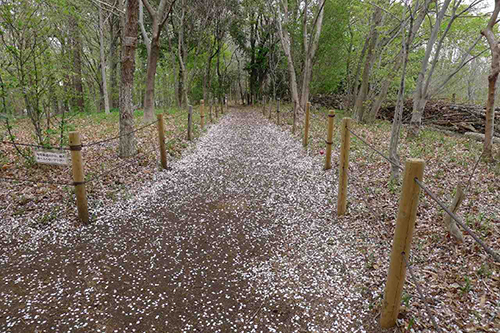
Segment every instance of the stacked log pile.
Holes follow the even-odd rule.
[[[435,128],[464,134],[468,132],[477,133],[484,133],[485,119],[485,111],[484,107],[474,105],[454,104],[444,101],[429,101],[425,108],[422,120],[423,126],[430,126]],[[407,124],[411,121],[412,104],[412,100],[406,100],[403,115],[403,123]],[[379,118],[392,121],[395,106],[388,106],[380,110]],[[494,136],[500,138],[500,108],[495,108],[495,127]]]

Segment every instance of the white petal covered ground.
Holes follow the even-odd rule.
[[[10,246],[0,250],[0,326],[2,331],[149,331],[171,332],[190,331],[217,332],[364,331],[368,314],[367,305],[361,292],[366,275],[364,258],[359,257],[353,245],[364,240],[340,225],[335,216],[337,170],[322,171],[323,160],[309,157],[298,142],[255,112],[233,111],[207,132],[184,158],[172,165],[172,170],[159,173],[155,182],[144,187],[138,195],[125,202],[93,212],[96,220],[91,226],[78,229],[63,228],[46,232],[16,245],[8,233],[1,236]]]

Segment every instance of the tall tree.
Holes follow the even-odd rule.
[[[414,22],[415,13],[411,13],[411,8],[404,3],[404,10],[400,21],[401,29],[401,40],[402,46],[401,50],[402,58],[402,69],[397,100],[391,129],[391,133],[389,151],[389,156],[392,162],[391,165],[391,179],[395,179],[399,178],[400,172],[400,164],[398,151],[398,147],[402,122],[406,82],[406,76],[409,53],[408,51],[409,41],[411,34],[411,32],[407,38],[406,33],[407,26],[409,23],[409,31],[412,31],[412,26]],[[410,12],[409,19],[405,19],[406,12]]]
[[[487,26],[480,32],[486,39],[489,45],[491,52],[491,69],[488,78],[488,96],[486,106],[486,122],[485,127],[484,154],[486,158],[493,160],[492,149],[492,145],[494,129],[495,97],[497,80],[500,72],[500,42],[495,35],[493,31],[494,26],[497,24],[500,10],[500,0],[495,0],[495,6]]]
[[[282,46],[288,62],[288,68],[290,79],[289,85],[293,102],[297,107],[299,111],[305,110],[305,106],[309,99],[310,85],[312,75],[313,61],[317,50],[322,27],[324,12],[324,7],[327,0],[321,0],[314,6],[306,0],[305,3],[298,1],[291,1],[281,0],[278,7],[279,12],[278,25]],[[293,25],[293,22],[297,22],[300,12],[302,12],[302,53],[300,59],[294,59],[292,52],[294,34],[289,31]],[[300,87],[300,92],[296,69],[300,64],[302,69]],[[311,19],[311,13],[313,14]]]
[[[445,29],[443,31],[441,25],[449,7],[451,0],[444,0],[439,9],[437,1],[436,3],[436,14],[434,26],[432,28],[430,36],[427,42],[424,58],[423,57],[417,80],[416,88],[413,97],[413,106],[412,117],[410,123],[410,129],[408,133],[410,137],[417,136],[421,125],[423,113],[428,100],[431,96],[430,85],[442,48],[443,42],[456,19],[469,12],[469,10],[479,4],[482,0],[473,1],[468,7],[458,10],[462,4],[462,0],[454,0],[451,9],[451,14],[448,15],[449,19]],[[439,32],[442,36],[438,39]],[[455,71],[452,76],[457,73]]]
[[[148,0],[141,0],[140,11],[140,19],[139,19],[142,35],[147,48],[148,55],[147,64],[146,89],[144,99],[144,121],[154,121],[154,108],[155,78],[160,50],[160,38],[161,32],[168,18],[174,4],[176,0],[171,0],[169,6],[167,0],[161,0],[156,10]],[[142,10],[142,3],[145,6],[150,16],[152,22],[151,27],[151,38],[149,38],[144,25]]]
[[[375,50],[379,37],[378,27],[382,24],[383,18],[382,9],[378,6],[374,8],[371,27],[370,32],[368,36],[369,41],[367,46],[366,57],[363,72],[361,86],[357,95],[354,107],[354,111],[356,116],[357,121],[363,121],[366,107],[365,101],[368,94],[370,73],[371,73],[376,55]]]
[[[72,107],[74,111],[83,112],[85,105],[84,100],[84,96],[82,74],[82,52],[83,48],[81,35],[79,26],[78,22],[78,18],[76,13],[77,9],[75,7],[72,13],[69,18],[70,36],[71,47],[73,60],[72,77],[72,82],[74,89],[74,95],[72,99]]]
[[[372,121],[376,119],[380,109],[387,96],[391,83],[401,68],[403,57],[402,49],[391,63],[392,65],[390,69],[380,85],[380,89],[372,105],[371,106],[368,121]],[[421,3],[418,1],[415,2],[413,11],[418,14],[416,17],[408,37],[408,46],[411,47],[417,34],[420,29],[423,22],[428,14],[429,6],[434,0],[426,0]]]
[[[126,0],[124,15],[122,17],[122,39],[121,43],[122,47],[121,66],[120,104],[120,135],[119,152],[121,157],[129,157],[135,155],[137,150],[135,136],[133,132],[134,126],[132,92],[134,79],[135,63],[135,52],[137,45],[138,28],[139,0]]]
[[[108,90],[106,71],[105,43],[104,42],[104,22],[102,4],[100,3],[98,4],[99,8],[98,10],[99,12],[99,34],[100,62],[102,82],[103,97],[104,99],[105,112],[106,114],[110,113]]]

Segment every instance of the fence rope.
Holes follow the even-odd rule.
[[[496,262],[500,262],[500,256],[496,253],[489,247],[485,243],[480,240],[478,236],[473,233],[473,231],[462,222],[461,219],[452,212],[437,198],[435,194],[428,189],[421,181],[415,178],[415,182],[419,185],[421,189],[425,191],[446,213],[450,215],[450,217],[454,220],[470,235],[471,235],[474,240],[490,255],[491,255]]]
[[[430,317],[435,329],[437,332],[441,332],[440,328],[438,327],[437,322],[434,316],[431,312],[426,298],[425,298],[421,287],[416,279],[411,266],[408,261],[406,257],[405,252],[402,252],[402,256],[404,259],[407,268],[410,274],[410,276],[415,286],[418,293],[425,306],[427,314]]]
[[[59,185],[60,186],[69,186],[74,184],[73,182],[69,183],[56,182],[50,181],[36,180],[24,179],[18,178],[4,177],[0,177],[0,180],[5,181],[10,181],[8,182],[14,181],[25,182],[29,182],[39,184]]]
[[[82,144],[82,147],[88,147],[92,146],[99,145],[109,142],[134,133],[139,131],[154,124],[158,122],[158,120],[154,120],[156,121],[151,122],[136,129],[127,133],[120,134],[114,137],[109,138],[102,140],[86,144]]]
[[[82,147],[89,147],[91,146],[103,144],[134,133],[139,131],[156,123],[157,123],[157,120],[154,121],[149,123],[134,130],[127,133],[121,134],[114,137],[109,138],[102,140],[86,144],[82,144]],[[31,144],[24,143],[12,141],[3,141],[2,139],[1,143],[4,144],[23,146],[34,148],[44,149],[48,149],[46,146]],[[64,148],[56,148],[54,149],[61,150],[69,150],[71,149],[66,147]]]
[[[403,171],[403,167],[402,167],[398,164],[385,155],[368,143],[354,132],[350,129],[348,129],[351,134],[361,141],[371,149],[374,151],[383,158],[388,161],[388,162],[402,171]]]
[[[31,144],[24,143],[13,141],[0,141],[3,144],[9,144],[14,146],[18,145],[19,146],[24,146],[34,148],[44,149],[48,149],[48,147],[46,146]],[[63,148],[55,148],[53,149],[62,150],[69,150],[69,148],[65,148],[67,147]]]

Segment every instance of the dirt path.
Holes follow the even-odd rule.
[[[298,142],[255,112],[234,110],[202,137],[190,153],[174,164],[171,171],[159,173],[155,183],[145,187],[140,195],[103,211],[94,212],[98,220],[85,229],[48,232],[23,246],[0,250],[0,326],[2,331],[152,331],[167,332],[192,331],[206,332],[295,331],[346,331],[363,327],[366,306],[363,302],[363,263],[351,245],[362,240],[342,229],[333,216],[335,210],[334,171],[321,171],[322,162],[308,157]]]

